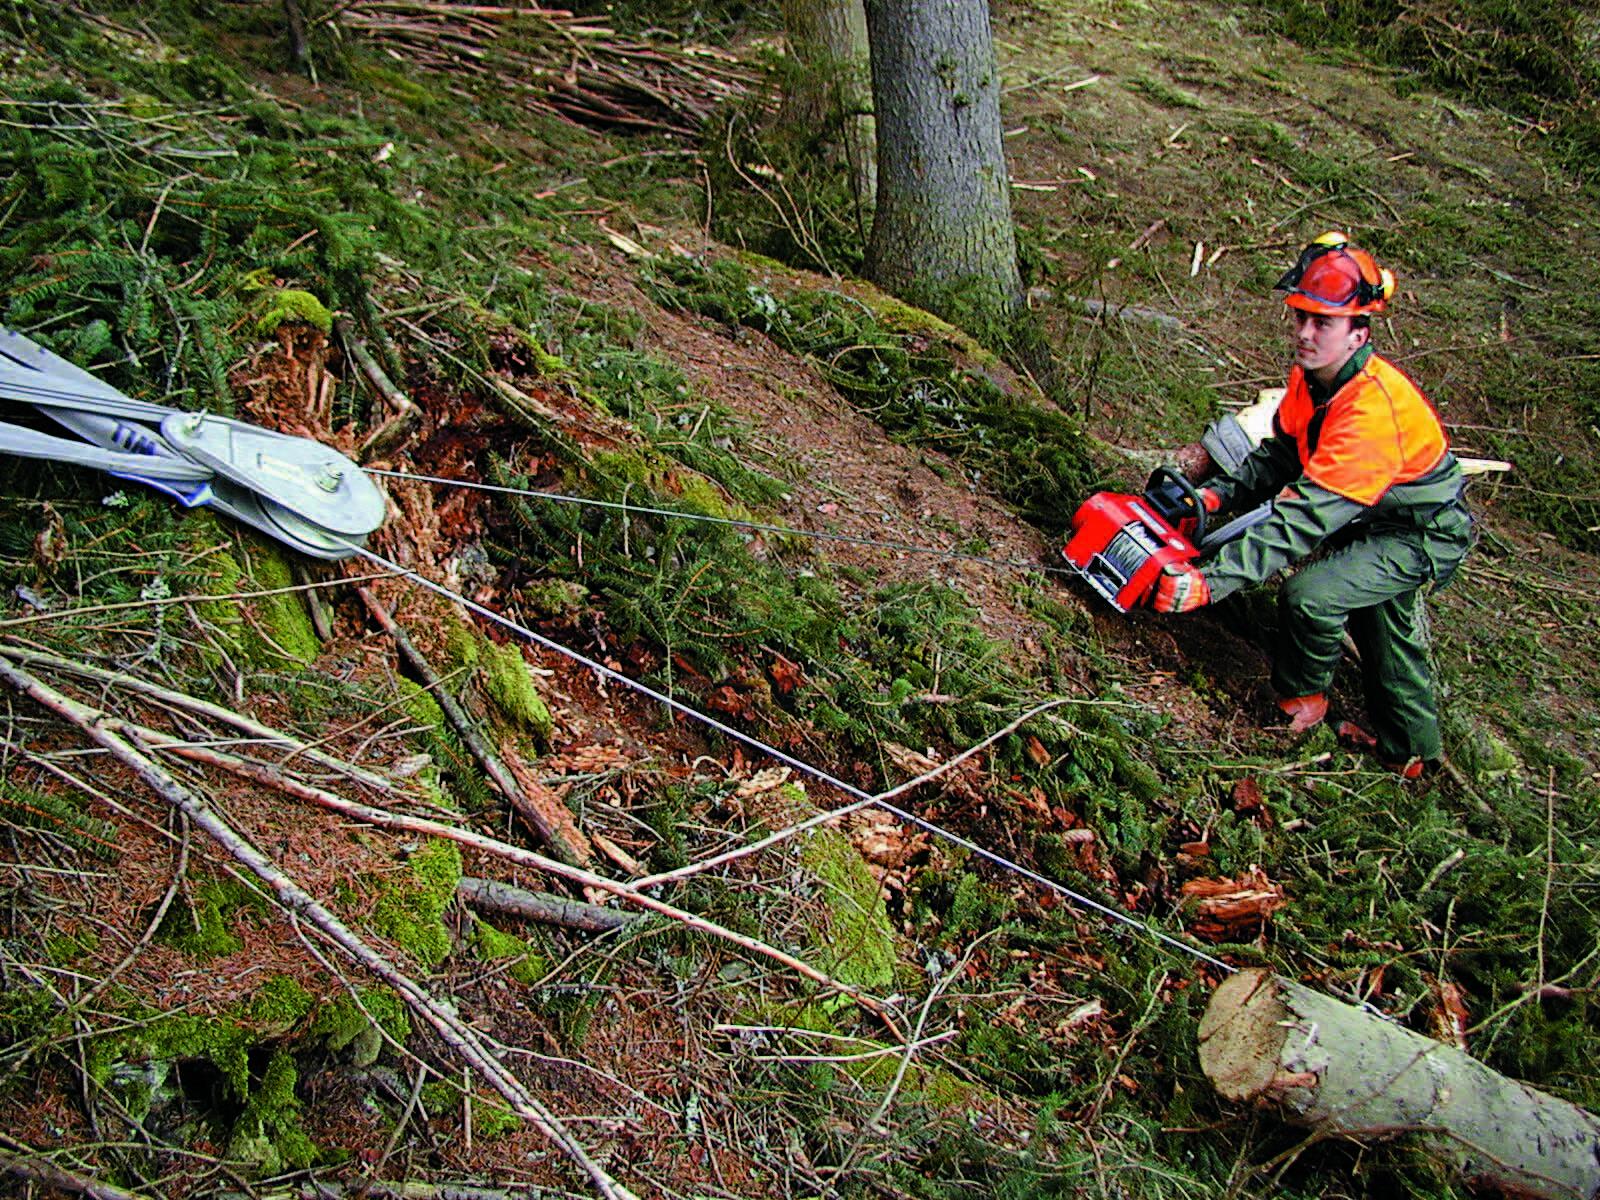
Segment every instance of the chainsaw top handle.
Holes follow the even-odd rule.
[[[1168,465],[1162,465],[1155,468],[1146,484],[1145,495],[1160,508],[1165,508],[1161,501],[1172,494],[1161,485],[1169,483],[1174,486],[1186,505],[1192,506],[1192,512],[1187,509],[1180,512],[1162,513],[1174,519],[1179,516],[1193,516],[1197,524],[1190,540],[1198,546],[1205,536],[1208,513],[1203,501],[1194,485],[1178,470]]]

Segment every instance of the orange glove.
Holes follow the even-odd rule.
[[[1158,577],[1151,601],[1151,607],[1159,612],[1178,613],[1189,611],[1209,603],[1211,598],[1210,588],[1202,572],[1190,563],[1174,563],[1166,566]]]
[[[1212,488],[1201,488],[1197,493],[1207,513],[1215,513],[1223,507],[1223,498],[1220,492]]]

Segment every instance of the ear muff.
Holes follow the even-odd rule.
[[[1355,299],[1358,304],[1364,305],[1385,304],[1392,295],[1396,285],[1394,275],[1386,268],[1378,268],[1374,260],[1363,251],[1356,251],[1351,255],[1360,270],[1361,278],[1357,286]],[[1369,269],[1377,274],[1376,281],[1369,278]]]

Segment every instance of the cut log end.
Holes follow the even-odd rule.
[[[1218,986],[1200,1024],[1199,1035],[1199,1056],[1203,1071],[1223,1097],[1232,1101],[1251,1101],[1266,1095],[1280,1075],[1280,1062],[1290,1014],[1280,1000],[1270,972],[1259,969],[1237,971]]]
[[[1376,1014],[1258,969],[1240,971],[1218,985],[1199,1027],[1199,1056],[1203,1070],[1224,1099],[1269,1107],[1293,1123],[1329,1135],[1369,1142],[1412,1133],[1416,1149],[1468,1179],[1522,1200],[1597,1200],[1600,1196],[1600,1120],[1571,1103],[1507,1078],[1453,1046],[1436,1041]]]

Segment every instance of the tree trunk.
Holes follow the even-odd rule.
[[[784,118],[793,125],[813,129],[837,126],[850,170],[852,187],[863,232],[875,204],[877,171],[869,47],[863,0],[782,0],[782,14],[789,50],[798,67],[785,98]]]
[[[878,204],[866,261],[867,276],[893,293],[957,320],[975,305],[1002,314],[1016,309],[1022,299],[1000,118],[998,75],[985,0],[868,0],[866,5],[878,147]]]
[[[1409,1132],[1420,1134],[1430,1153],[1476,1183],[1485,1183],[1520,1197],[1585,1200],[1600,1196],[1600,1120],[1578,1107],[1497,1074],[1463,1052],[1259,969],[1237,972],[1218,987],[1201,1022],[1199,1054],[1203,1071],[1225,1099],[1277,1105],[1296,1123],[1325,1134],[1355,1139],[1382,1138]]]

